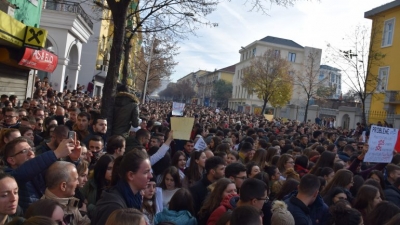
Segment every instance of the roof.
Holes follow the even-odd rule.
[[[390,2],[388,3],[375,8],[364,13],[364,18],[370,18],[380,13],[396,7],[400,6],[400,0],[395,0],[397,1]]]
[[[271,36],[267,36],[262,39],[258,41],[260,41],[272,43],[281,45],[288,46],[296,48],[304,48],[304,47],[293,41],[288,39],[285,39]]]
[[[326,65],[320,65],[320,69],[323,69],[336,71],[340,71],[340,69]]]
[[[236,64],[220,69],[219,71],[221,71],[235,73],[235,70]]]

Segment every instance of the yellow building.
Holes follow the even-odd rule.
[[[378,7],[366,12],[364,17],[372,20],[371,45],[372,46],[370,52],[384,54],[384,57],[373,64],[368,72],[367,85],[367,91],[374,93],[366,100],[366,109],[369,109],[368,116],[368,123],[374,123],[385,120],[392,124],[393,116],[400,113],[400,76],[397,75],[400,73],[400,65],[399,61],[400,53],[400,23],[395,21],[400,19],[400,1],[397,0]]]
[[[231,66],[220,69],[213,72],[209,72],[204,74],[203,75],[198,77],[197,84],[198,88],[196,94],[197,92],[197,97],[200,99],[203,104],[201,105],[217,107],[217,102],[212,98],[214,90],[213,91],[215,81],[222,80],[223,80],[227,83],[228,83],[232,84],[233,78],[235,71],[236,65],[231,65]]]

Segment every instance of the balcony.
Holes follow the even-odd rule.
[[[55,1],[47,0],[49,1],[45,1],[44,8],[44,9],[57,11],[74,13],[80,16],[92,31],[93,29],[93,23],[90,18],[89,16],[84,10],[79,3],[66,1]]]
[[[385,96],[385,98],[384,103],[387,104],[400,104],[400,91],[386,91]]]

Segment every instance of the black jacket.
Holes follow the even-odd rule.
[[[208,189],[207,188],[212,182],[207,179],[207,175],[204,175],[202,179],[198,181],[192,186],[189,189],[192,195],[194,203],[194,209],[196,213],[199,212],[200,208],[201,208],[202,204],[206,197],[208,193]]]
[[[125,92],[119,92],[116,96],[115,100],[114,109],[114,115],[112,127],[112,135],[123,135],[128,133],[132,125],[134,127],[139,127],[139,114],[138,105],[139,101],[135,95]]]
[[[134,149],[134,148],[141,149],[145,148],[146,147],[142,145],[135,137],[129,136],[126,139],[126,148],[125,146],[126,152],[124,153],[126,153]]]
[[[123,197],[119,192],[117,189],[113,188],[110,189],[105,191],[103,191],[102,196],[97,202],[96,204],[96,208],[91,219],[91,224],[94,225],[104,225],[106,222],[108,218],[111,213],[118,209],[121,209],[128,208],[126,203]]]

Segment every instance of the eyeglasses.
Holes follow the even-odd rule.
[[[293,164],[296,162],[293,161],[289,161],[285,163]]]
[[[235,175],[235,178],[245,180],[248,178],[246,176],[240,177],[236,177]]]
[[[265,203],[269,201],[269,198],[267,197],[265,198],[256,198],[257,200],[261,200],[265,202]]]
[[[14,157],[20,154],[26,154],[30,151],[35,152],[35,149],[34,148],[30,148],[28,149],[24,149],[18,152],[11,156],[9,157]]]

